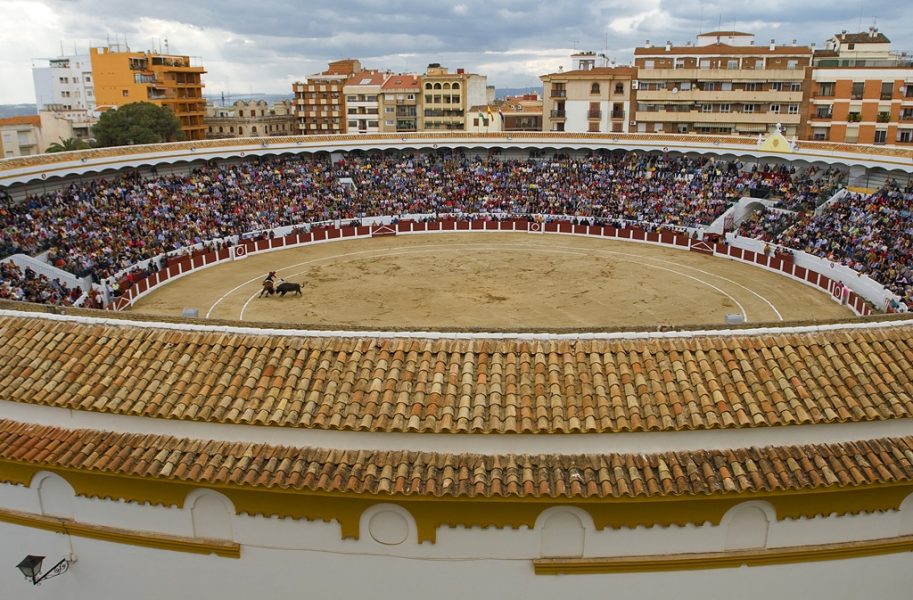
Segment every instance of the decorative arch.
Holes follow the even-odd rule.
[[[587,529],[594,529],[591,516],[581,509],[573,507],[552,507],[544,511],[537,519],[535,529],[539,531],[540,545],[540,556],[545,558],[556,557],[580,557],[584,554]]]
[[[235,510],[233,503],[224,495],[212,490],[201,489],[190,492],[185,501],[185,506],[190,508],[194,536],[199,538],[222,539],[233,540],[233,533],[232,520]]]
[[[390,503],[382,503],[370,507],[362,513],[359,523],[360,538],[369,542],[389,546],[397,546],[405,543],[409,540],[418,540],[418,532],[415,519],[410,512],[401,506]]]
[[[460,83],[458,82],[454,82],[452,85],[452,89],[455,90],[459,90],[460,88]]]
[[[900,505],[899,514],[898,533],[900,535],[909,535],[913,534],[913,494],[909,494]]]
[[[730,509],[722,518],[721,525],[725,530],[724,549],[729,550],[760,548],[766,547],[770,522],[777,520],[774,508],[767,502],[753,501],[739,504]]]
[[[39,472],[33,479],[30,487],[36,489],[42,515],[72,519],[74,515],[73,506],[75,491],[67,481],[57,474],[46,472]]]

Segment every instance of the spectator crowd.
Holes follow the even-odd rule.
[[[0,256],[47,253],[47,262],[78,276],[103,281],[144,260],[222,238],[284,226],[385,215],[465,213],[570,215],[607,221],[631,221],[678,227],[699,227],[713,222],[736,199],[749,195],[767,196],[788,210],[809,210],[844,177],[838,170],[798,170],[792,165],[762,165],[747,169],[739,162],[658,154],[616,152],[575,159],[563,156],[518,161],[435,153],[410,155],[351,154],[335,162],[324,156],[298,156],[208,165],[185,175],[128,174],[112,179],[86,180],[18,202],[0,197]],[[827,240],[830,228],[811,228],[793,233],[786,245],[814,245],[818,251],[825,245],[836,257],[847,248],[805,238],[820,234]],[[774,229],[782,229],[782,213],[769,214],[745,232],[750,235],[774,237]],[[34,292],[28,297],[56,303],[72,293],[53,291],[48,295]],[[889,236],[898,233],[879,222],[870,227]],[[857,262],[868,257],[851,252],[845,256]],[[893,277],[889,269],[878,268],[870,272]],[[4,271],[3,285],[14,277]]]

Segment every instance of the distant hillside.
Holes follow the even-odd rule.
[[[37,108],[35,104],[9,104],[7,105],[0,105],[0,118],[4,118],[16,116],[31,115],[37,115]]]
[[[269,94],[261,93],[239,94],[224,94],[224,101],[225,105],[230,105],[234,102],[240,100],[263,100],[269,103],[273,103],[277,101],[290,100],[294,97],[291,92],[286,94]],[[222,105],[223,94],[204,94],[206,101],[215,105]]]
[[[541,96],[543,92],[543,88],[540,86],[533,87],[515,88],[496,88],[496,99],[503,99],[509,96],[517,96],[532,93],[536,93]]]

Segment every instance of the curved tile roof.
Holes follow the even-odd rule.
[[[125,434],[88,430],[73,430],[5,421],[0,421],[0,461],[193,483],[304,491],[456,498],[643,498],[669,496],[705,496],[726,493],[767,493],[903,483],[913,481],[913,437],[880,439],[854,443],[647,454],[507,455],[450,454],[401,451],[347,451],[184,439],[167,436]]]
[[[361,431],[464,433],[546,433],[692,430],[887,420],[913,417],[913,326],[853,329],[812,333],[653,339],[565,341],[315,338],[165,330],[15,317],[0,318],[0,400],[127,415],[214,422]]]

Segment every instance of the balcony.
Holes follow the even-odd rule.
[[[801,115],[797,114],[775,113],[768,112],[764,113],[750,113],[734,112],[722,113],[718,112],[684,111],[642,111],[638,110],[633,118],[640,122],[679,122],[690,123],[694,122],[711,123],[735,123],[768,124],[781,123],[785,125],[800,123]]]
[[[638,102],[671,101],[726,102],[733,103],[763,103],[767,102],[782,103],[798,103],[802,101],[803,92],[755,91],[736,90],[726,91],[706,91],[693,89],[676,92],[669,90],[638,90],[637,98]]]
[[[551,118],[560,118],[562,119],[566,117],[566,111],[564,110],[551,110],[550,113]]]
[[[565,98],[566,96],[566,90],[564,89],[553,89],[550,93],[550,97],[555,98]]]
[[[611,113],[611,117],[613,120],[620,119],[624,119],[625,115],[624,111],[612,111]]]
[[[740,69],[736,70],[720,69],[651,69],[639,68],[638,73],[638,79],[642,81],[655,80],[665,80],[680,81],[684,80],[707,81],[717,80],[722,81],[774,81],[778,82],[787,81],[803,81],[805,72],[804,68],[790,69]]]
[[[602,111],[598,109],[594,110],[588,110],[587,114],[587,118],[590,119],[601,119],[602,113]]]

